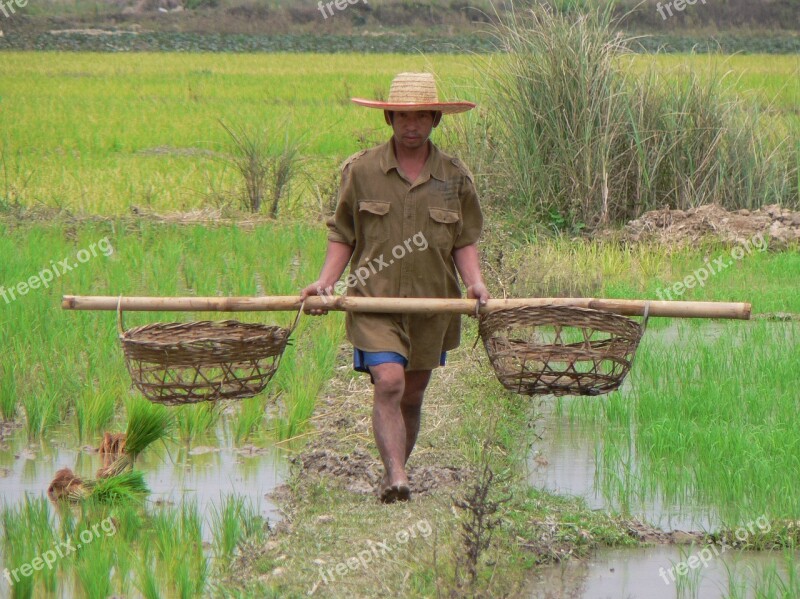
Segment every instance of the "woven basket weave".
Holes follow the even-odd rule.
[[[282,356],[297,322],[297,317],[291,329],[254,323],[244,323],[233,320],[178,323],[154,323],[123,331],[121,310],[119,312],[119,337],[133,384],[146,398],[155,403],[174,405],[252,397],[262,392],[277,370]]]
[[[526,395],[600,395],[618,388],[629,371],[639,342],[646,327],[648,306],[641,324],[618,314],[577,307],[550,305],[546,306],[511,308],[492,312],[480,318],[479,331],[491,363],[500,382],[509,390]]]

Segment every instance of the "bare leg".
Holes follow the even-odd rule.
[[[378,449],[386,471],[386,483],[392,485],[407,484],[407,476],[404,468],[406,455],[407,437],[405,422],[401,408],[405,387],[405,372],[402,364],[392,363],[386,363],[369,367],[375,381],[374,388],[374,399],[372,417],[373,431]]]
[[[425,391],[431,376],[431,369],[405,372],[405,386],[401,404],[401,410],[404,422],[406,438],[404,465],[414,449],[420,426],[421,409]]]

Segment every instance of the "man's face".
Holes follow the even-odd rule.
[[[434,113],[429,111],[395,111],[392,121],[392,126],[396,143],[408,150],[414,150],[419,148],[426,144],[434,125]]]

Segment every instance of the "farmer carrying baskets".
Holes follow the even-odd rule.
[[[469,102],[440,102],[432,73],[401,73],[393,80],[387,102],[352,98],[356,104],[383,110],[386,123],[394,129],[389,142],[355,154],[343,163],[337,209],[328,222],[328,251],[319,279],[302,290],[302,297],[329,295],[350,262],[346,295],[361,297],[424,297],[461,298],[458,274],[467,288],[467,296],[484,304],[490,298],[480,272],[477,243],[482,227],[482,215],[471,172],[459,160],[440,151],[428,138],[443,116],[466,111],[476,106]],[[446,352],[459,346],[461,320],[458,314],[389,314],[348,312],[346,318],[347,337],[354,347],[354,369],[369,373],[374,386],[373,432],[386,471],[379,488],[380,500],[387,503],[410,499],[410,488],[405,466],[416,442],[424,393],[434,367],[445,365]],[[326,314],[325,308],[310,310],[311,314]]]

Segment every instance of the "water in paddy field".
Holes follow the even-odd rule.
[[[620,485],[604,491],[598,464],[606,450],[598,422],[571,416],[571,408],[585,399],[572,397],[556,398],[545,396],[538,402],[536,430],[540,440],[535,443],[528,460],[529,474],[528,479],[532,486],[564,495],[583,497],[591,509],[601,509],[629,514],[666,531],[714,530],[721,525],[714,506],[692,502],[691,496],[683,497],[680,505],[669,505],[660,500],[660,488],[649,489],[644,496],[637,494],[627,497],[619,496]],[[674,321],[668,327],[659,329],[648,328],[645,335],[651,347],[662,349],[676,348],[680,351],[691,351],[689,343],[710,343],[719,339],[729,324],[725,322],[691,323],[684,321]],[[800,327],[795,323],[768,323],[772,337],[786,336],[793,340],[800,340]],[[633,462],[620,467],[635,476],[640,469],[636,461],[635,442],[631,441]],[[624,400],[632,391],[630,374],[619,389]],[[590,399],[594,402],[608,401],[608,395]],[[635,424],[631,423],[630,438],[635,439]],[[743,340],[733,336],[731,343],[742,345]],[[635,359],[631,370],[636,370],[637,363]],[[701,372],[695,374],[685,376],[703,376]]]
[[[721,527],[720,506],[699,502],[691,489],[676,493],[680,503],[672,504],[661,500],[665,495],[658,480],[656,486],[640,488],[625,480],[625,472],[632,480],[639,479],[643,467],[638,461],[636,450],[636,420],[631,418],[629,435],[608,436],[629,447],[628,453],[605,447],[602,428],[608,425],[604,417],[584,417],[580,411],[582,398],[561,398],[543,397],[537,404],[536,430],[539,437],[528,460],[530,485],[559,494],[582,497],[592,509],[626,514],[667,531],[714,531]],[[674,581],[668,570],[701,551],[703,547],[666,545],[649,548],[597,550],[589,560],[569,560],[563,564],[543,568],[534,576],[527,596],[537,599],[556,597],[588,599],[613,598],[640,598],[653,599],[683,597],[715,598],[724,597],[794,596],[791,581],[797,578],[795,567],[799,557],[796,553],[742,551],[731,549],[680,575],[673,570]],[[722,338],[727,322],[693,323],[678,322],[661,329],[647,329],[648,347],[669,351],[692,352],[693,343],[712,343]],[[766,326],[767,343],[771,338],[794,353],[800,340],[800,327],[795,323],[740,323],[742,332],[747,324]],[[628,455],[631,462],[618,465],[624,484],[603,484],[603,468],[609,470],[608,456]],[[738,333],[722,339],[727,345],[747,349],[752,339],[739,337]],[[622,387],[620,399],[624,402],[633,391],[629,376]],[[789,381],[780,381],[783,386],[796,384]],[[601,397],[590,401],[609,401]],[[694,372],[683,377],[698,376]]]
[[[596,433],[596,424],[569,417],[571,403],[579,400],[572,397],[565,397],[558,400],[548,397],[542,401],[537,409],[540,416],[536,429],[542,440],[535,445],[529,460],[529,481],[533,486],[564,495],[583,497],[590,508],[621,511],[620,499],[604,493],[599,480],[597,464],[604,450],[602,439]],[[666,531],[679,530],[710,530],[714,525],[707,513],[706,506],[664,505],[657,496],[637,506],[630,506],[633,515]],[[680,340],[680,323],[674,323],[667,328],[656,330],[650,327],[645,334],[650,342],[663,345],[675,344]],[[703,325],[700,334],[710,341],[719,337],[725,324],[716,322]],[[630,392],[631,384],[629,375],[620,389],[623,394]]]
[[[731,550],[725,554],[715,555],[711,552],[700,555],[700,548],[694,547],[660,546],[634,549],[608,549],[597,552],[592,558],[585,560],[570,560],[558,565],[542,568],[531,582],[527,596],[531,599],[673,599],[677,598],[720,599],[731,597],[758,597],[757,585],[763,590],[768,580],[778,577],[785,580],[789,575],[787,561],[798,557],[781,553],[739,551]],[[681,575],[677,570],[679,564],[686,564]]]
[[[237,446],[221,431],[197,440],[189,447],[175,443],[164,444],[157,442],[146,449],[136,462],[136,469],[143,472],[145,481],[151,492],[148,498],[149,506],[167,503],[179,506],[182,499],[196,501],[203,523],[203,544],[212,542],[210,516],[212,507],[219,508],[223,498],[234,494],[242,497],[256,507],[259,514],[273,525],[281,518],[276,507],[267,497],[285,478],[288,467],[280,452],[268,440],[257,437]],[[96,449],[100,438],[78,442],[73,425],[54,428],[40,441],[29,443],[24,427],[17,428],[0,439],[0,505],[18,506],[27,494],[34,497],[47,497],[47,489],[57,470],[67,467],[83,478],[94,479],[96,471],[102,464]],[[10,596],[5,578],[0,575],[0,597]],[[61,585],[62,598],[71,597],[70,584]],[[0,573],[5,568],[0,551]]]

